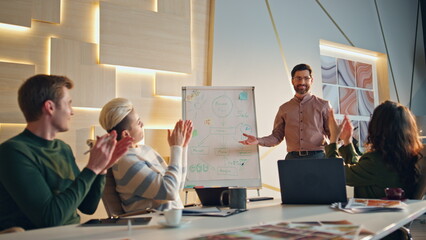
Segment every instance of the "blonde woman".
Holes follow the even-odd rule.
[[[102,127],[108,132],[115,130],[117,133],[117,141],[121,138],[129,136],[133,138],[132,146],[127,152],[112,168],[113,174],[116,181],[117,191],[121,197],[123,209],[128,212],[150,208],[161,210],[173,208],[184,208],[178,192],[183,189],[184,181],[186,177],[187,153],[187,147],[192,135],[192,121],[178,121],[173,130],[168,131],[168,141],[171,151],[171,157],[169,166],[166,162],[156,151],[149,146],[138,143],[144,138],[144,125],[129,99],[121,98],[115,98],[109,102],[102,108],[99,120]]]

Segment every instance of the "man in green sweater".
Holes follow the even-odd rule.
[[[0,145],[0,231],[15,226],[30,229],[80,223],[80,218],[77,209],[86,214],[93,214],[97,207],[103,191],[106,170],[116,162],[126,151],[131,142],[131,137],[116,142],[116,132],[99,137],[91,150],[87,166],[81,172],[77,166],[70,146],[55,137],[57,133],[68,131],[70,118],[73,114],[69,90],[73,87],[72,81],[65,76],[43,75],[35,75],[24,82],[18,92],[18,101],[27,123],[25,130],[16,136],[6,141]]]

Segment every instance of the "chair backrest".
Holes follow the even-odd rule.
[[[124,211],[121,204],[121,200],[117,191],[116,190],[116,185],[114,177],[111,168],[107,169],[106,180],[104,191],[102,196],[102,200],[104,204],[106,210],[109,217],[123,215]]]
[[[413,194],[412,199],[416,199],[421,200],[423,199],[426,193],[426,148],[424,148],[422,152],[423,156],[423,158],[419,160],[419,166],[421,173],[420,178],[416,186]]]

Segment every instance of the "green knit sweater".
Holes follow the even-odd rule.
[[[402,182],[401,178],[396,170],[386,165],[381,154],[377,152],[370,152],[363,154],[360,158],[357,154],[352,144],[340,147],[337,151],[337,145],[334,143],[325,147],[327,157],[343,157],[345,161],[346,184],[354,187],[354,198],[382,198],[386,196],[384,189],[388,187],[399,187],[404,189],[406,196],[410,197],[413,193],[413,186],[408,186]]]
[[[0,145],[0,230],[14,226],[30,229],[80,223],[80,218],[77,209],[86,214],[91,214],[95,212],[102,194],[105,181],[105,176],[98,176],[92,171],[86,168],[81,173],[77,166],[70,146],[59,140],[50,141],[36,136],[26,128],[22,133],[8,140]]]

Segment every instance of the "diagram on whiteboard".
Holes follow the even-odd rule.
[[[229,186],[242,185],[253,185],[253,181],[258,185],[260,181],[259,156],[257,146],[249,146],[243,145],[237,142],[244,139],[243,134],[257,135],[256,125],[254,99],[254,91],[253,87],[234,88],[212,88],[207,87],[198,89],[187,87],[183,93],[183,102],[184,118],[193,121],[194,127],[193,136],[188,148],[188,173],[186,185],[202,185],[206,186],[211,185]]]

